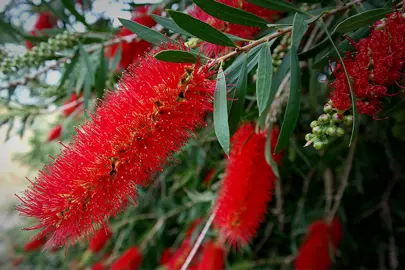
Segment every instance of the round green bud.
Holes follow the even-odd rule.
[[[345,135],[343,134],[345,133],[343,128],[338,127],[336,131],[337,136],[341,137],[341,136]]]
[[[63,35],[61,34],[57,34],[55,37],[56,40],[62,40],[63,39]]]
[[[333,101],[330,99],[328,102],[329,105],[333,106]]]
[[[310,133],[309,133],[305,135],[305,139],[306,141],[310,141],[316,136],[314,134]]]
[[[332,116],[332,121],[335,123],[340,123],[343,119],[343,115],[338,113],[334,113]]]
[[[325,124],[329,123],[330,119],[330,115],[328,114],[323,114],[319,116],[318,121],[321,124]]]
[[[315,136],[320,137],[322,135],[323,131],[323,129],[321,127],[317,126],[313,128],[312,131],[312,132]]]
[[[353,117],[352,115],[348,115],[346,116],[345,116],[343,120],[344,124],[348,126],[352,126],[353,122]]]
[[[321,150],[324,146],[324,144],[320,141],[316,142],[313,144],[313,145],[316,150]]]
[[[334,110],[333,109],[332,105],[331,105],[327,103],[328,104],[325,104],[323,109],[325,113],[330,113]]]
[[[313,128],[319,125],[318,121],[313,121],[310,123],[310,127]]]
[[[335,126],[329,126],[326,130],[326,132],[325,133],[330,136],[335,136],[337,132],[337,130]]]

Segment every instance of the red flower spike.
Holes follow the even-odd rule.
[[[199,63],[194,64],[184,63],[170,63],[157,60],[153,57],[159,50],[170,49],[186,49],[180,45],[166,44],[160,48],[152,51],[143,58],[139,65],[130,67],[119,83],[117,92],[107,93],[104,101],[100,104],[92,118],[79,129],[73,140],[53,163],[40,172],[36,182],[26,191],[18,210],[24,215],[36,218],[40,221],[29,229],[42,229],[43,233],[50,236],[45,248],[65,245],[69,240],[73,242],[88,235],[96,225],[104,226],[110,216],[114,216],[128,205],[129,199],[136,200],[136,187],[140,185],[145,186],[149,184],[154,173],[161,171],[171,154],[181,149],[196,128],[205,125],[205,115],[212,110],[212,101],[215,88],[215,81],[211,80],[213,73],[208,66],[203,66]]]
[[[111,266],[111,270],[135,270],[139,268],[142,262],[143,257],[141,253],[137,247],[131,247],[124,252]]]
[[[116,68],[120,69],[120,68],[124,69],[134,62],[148,50],[151,48],[151,44],[143,40],[136,39],[129,42],[125,41],[121,42],[121,56],[119,66]],[[148,6],[142,6],[137,8],[133,12],[133,21],[148,27],[152,27],[157,24],[153,19],[148,13]],[[128,36],[133,34],[131,31],[124,27],[123,27],[117,35],[117,37],[121,37]],[[114,57],[120,44],[116,44],[111,46],[107,54],[112,58]],[[155,14],[159,13],[156,10]]]
[[[89,244],[88,249],[90,251],[95,254],[102,250],[105,245],[111,237],[112,236],[112,232],[108,229],[110,228],[102,228],[97,231],[94,234]]]
[[[190,15],[200,20],[209,24],[213,27],[220,31],[225,33],[234,35],[243,38],[248,39],[252,39],[258,32],[261,28],[245,26],[229,23],[218,19],[206,13],[195,5],[190,11]],[[281,13],[281,12],[271,10],[254,5],[245,0],[219,0],[217,1],[226,5],[244,10],[254,14],[265,19],[269,21],[269,23],[277,19]],[[203,42],[201,46],[204,54],[211,57],[216,57],[227,53],[232,49],[224,46],[220,46],[206,42]]]
[[[48,142],[59,139],[62,133],[62,127],[61,125],[57,125],[49,131],[47,141],[48,139]]]
[[[221,188],[216,205],[216,216],[213,223],[218,227],[222,236],[226,239],[233,245],[239,244],[242,245],[247,244],[255,235],[258,228],[266,213],[267,205],[271,198],[274,182],[276,178],[271,168],[266,162],[264,152],[267,132],[255,133],[255,129],[254,124],[249,123],[241,126],[232,137],[231,144],[231,150]],[[277,141],[278,129],[273,129],[271,141],[273,150]],[[278,163],[281,158],[281,154],[273,155],[273,159]]]
[[[220,246],[210,241],[207,241],[204,245],[200,263],[199,262],[198,269],[201,270],[220,270],[224,269],[224,264],[225,250]]]
[[[102,264],[99,262],[95,263],[91,268],[91,270],[104,270],[104,268],[103,264]]]
[[[206,175],[203,180],[203,184],[208,186],[211,182],[213,179],[213,177],[215,173],[215,169],[211,169]]]
[[[67,117],[71,114],[79,107],[84,103],[82,102],[77,102],[77,95],[74,93],[73,93],[70,98],[71,99],[67,101],[63,104],[66,105],[72,105],[67,108],[64,108],[62,111],[63,115],[66,117]],[[72,104],[73,102],[73,105]]]
[[[173,255],[173,253],[171,249],[169,248],[165,248],[162,253],[161,256],[160,261],[160,265],[164,265],[168,263],[172,257]]]
[[[343,61],[351,80],[356,98],[357,98],[358,113],[374,116],[382,107],[381,98],[387,95],[387,86],[392,85],[401,78],[400,73],[405,61],[405,19],[400,12],[395,12],[388,15],[385,20],[375,23],[372,31],[368,37],[362,39],[357,43],[352,42],[356,49],[355,53],[347,53]],[[351,101],[350,90],[342,64],[338,63],[333,73],[336,79],[332,84],[333,91],[331,94],[331,99],[335,108],[342,111],[348,110],[352,105]]]
[[[37,36],[37,33],[41,31],[41,30],[54,28],[56,25],[57,20],[56,19],[52,14],[45,12],[41,12],[38,16],[36,22],[33,27],[33,28],[30,33],[34,36]],[[29,41],[25,41],[27,49],[31,49],[34,45]]]
[[[23,250],[26,252],[34,251],[38,250],[42,248],[46,241],[45,237],[41,235],[36,235],[28,242],[24,245]]]
[[[298,255],[295,261],[295,270],[322,270],[329,269],[332,264],[332,260],[330,256],[331,250],[330,252],[331,247],[334,254],[342,239],[342,226],[338,218],[335,218],[329,226],[325,221],[321,220],[315,221],[310,227],[305,238],[304,242],[298,251]]]

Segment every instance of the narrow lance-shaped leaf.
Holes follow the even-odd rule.
[[[216,87],[214,95],[214,125],[215,131],[218,141],[226,154],[229,155],[230,143],[230,137],[228,121],[227,98],[226,82],[224,73],[221,66],[219,70],[217,78]]]
[[[80,43],[79,42],[79,47],[81,56],[86,66],[87,70],[87,74],[89,75],[88,79],[89,79],[92,85],[94,82],[94,73],[93,68],[91,63],[90,58],[88,54]]]
[[[164,27],[176,33],[187,36],[191,36],[193,35],[189,33],[177,25],[172,19],[168,18],[167,18],[153,14],[151,14],[151,16],[155,21],[157,23]]]
[[[233,98],[231,101],[231,106],[229,118],[229,125],[230,135],[232,135],[236,130],[243,112],[247,87],[248,74],[247,65],[247,60],[248,58],[246,52],[243,56],[244,58],[235,90]]]
[[[123,25],[125,27],[132,32],[136,34],[142,39],[151,43],[155,45],[158,45],[163,42],[166,42],[170,39],[164,35],[150,28],[143,25],[130,20],[119,18],[119,20]]]
[[[119,44],[114,56],[110,63],[110,70],[115,70],[117,67],[121,59],[122,55],[122,51],[121,44]]]
[[[292,39],[290,65],[290,91],[287,105],[276,148],[274,152],[280,152],[284,147],[288,145],[289,139],[293,133],[298,119],[300,110],[301,90],[301,75],[298,56],[297,51],[302,38],[307,30],[308,26],[303,17],[299,14],[295,14],[294,21],[293,20]]]
[[[189,15],[184,13],[171,10],[168,10],[168,12],[175,22],[179,26],[188,32],[197,37],[210,43],[211,43],[223,46],[235,47],[235,45],[230,38],[223,33],[208,24],[196,19]]]
[[[74,5],[75,1],[71,0],[62,0],[63,6],[68,9],[73,16],[75,16],[76,19],[81,22],[85,25],[88,26],[87,21],[86,23],[85,17],[78,12],[77,11]]]
[[[79,59],[79,49],[77,48],[74,52],[72,59],[71,59],[69,64],[66,65],[66,68],[62,76],[60,83],[59,88],[63,87],[64,84],[72,72],[76,64],[78,59]]]
[[[362,27],[368,26],[378,20],[382,18],[387,14],[393,11],[389,8],[377,8],[379,9],[375,9],[363,12],[350,17],[345,20],[339,24],[337,26],[335,30],[336,32],[341,33],[346,33],[351,31],[356,30]]]
[[[260,27],[265,25],[269,22],[253,14],[240,9],[229,6],[213,0],[193,0],[194,3],[204,11],[209,14],[213,16],[222,20],[236,24],[248,26],[255,26]]]
[[[101,98],[103,95],[105,86],[106,76],[106,64],[104,50],[104,46],[102,45],[100,50],[99,61],[99,65],[97,69],[96,76],[95,88],[97,95],[98,98]]]
[[[163,50],[158,53],[154,56],[156,59],[168,62],[183,63],[195,63],[197,60],[197,56],[191,53],[185,51],[173,50]]]
[[[277,164],[274,160],[271,151],[271,146],[272,128],[273,128],[271,124],[270,123],[266,140],[265,149],[265,157],[266,161],[271,167],[275,176],[278,178],[280,178]]]
[[[305,13],[305,12],[301,10],[296,6],[286,1],[282,0],[248,0],[248,2],[266,8],[273,10],[283,11],[290,12],[294,12]]]
[[[258,68],[257,73],[256,88],[256,92],[257,100],[259,111],[259,116],[263,113],[268,105],[270,91],[272,83],[273,68],[272,67],[272,56],[270,50],[269,44],[267,42],[262,48],[259,54]]]

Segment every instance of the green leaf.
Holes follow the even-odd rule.
[[[290,3],[283,0],[248,0],[250,3],[266,8],[273,10],[283,11],[290,12],[294,12],[305,13],[305,12],[299,9],[300,8]]]
[[[87,109],[89,105],[89,101],[91,96],[91,84],[90,80],[85,80],[84,83],[84,108]]]
[[[143,25],[127,19],[119,18],[119,20],[123,25],[125,27],[132,32],[136,34],[142,39],[151,43],[155,45],[158,45],[163,42],[167,42],[171,39],[160,33],[150,28]]]
[[[88,78],[91,84],[95,83],[94,82],[94,73],[91,61],[90,62],[90,58],[88,54],[80,43],[77,45],[79,46],[80,54],[85,64],[87,69],[87,73],[89,76],[89,78]]]
[[[236,130],[238,126],[241,116],[243,112],[244,105],[247,88],[248,74],[247,65],[247,61],[248,57],[246,53],[243,54],[244,60],[241,67],[233,98],[232,99],[231,107],[229,117],[229,125],[230,135],[232,135]]]
[[[61,79],[59,86],[59,88],[63,87],[63,86],[67,79],[69,77],[73,70],[76,64],[79,57],[79,50],[78,48],[74,51],[73,55],[72,59],[71,59],[69,64],[67,64],[64,72]]]
[[[350,89],[351,97],[353,112],[353,123],[351,136],[349,146],[350,146],[357,132],[358,118],[358,113],[357,109],[356,98],[352,84],[351,79],[344,63],[343,58],[340,53],[338,49],[332,39],[328,30],[326,26],[322,22],[322,25],[325,30],[325,32],[336,52],[338,56],[343,67],[348,84]]]
[[[265,157],[266,161],[271,167],[274,174],[277,178],[280,178],[277,164],[274,160],[271,151],[271,143],[272,131],[272,127],[270,124],[268,131],[265,147]]]
[[[223,46],[235,47],[235,45],[229,37],[224,34],[220,31],[209,25],[184,13],[171,10],[168,10],[168,12],[173,19],[177,24],[179,26],[188,32],[201,39],[211,43]]]
[[[180,27],[171,19],[160,16],[153,14],[151,14],[152,18],[159,24],[165,28],[166,28],[176,33],[181,34],[187,36],[194,36]]]
[[[122,55],[122,49],[121,44],[119,44],[117,50],[116,49],[115,54],[111,62],[110,63],[110,70],[116,70],[117,67],[121,59]]]
[[[283,122],[281,128],[275,152],[280,152],[283,148],[287,146],[290,138],[295,128],[299,115],[300,110],[301,90],[301,75],[298,56],[297,53],[298,47],[308,27],[303,17],[299,14],[295,14],[293,23],[292,36],[292,43],[290,51],[291,52],[290,65],[290,70],[291,74],[290,79],[290,91],[286,109]]]
[[[256,92],[257,100],[259,111],[260,116],[265,110],[268,107],[269,95],[271,89],[272,81],[273,70],[272,66],[272,57],[268,43],[266,43],[260,51],[259,55],[257,75],[256,86]]]
[[[387,14],[392,12],[392,8],[379,8],[360,13],[348,18],[339,24],[337,26],[335,30],[336,32],[341,33],[346,33],[351,31],[356,30],[362,27],[368,26],[378,20],[382,18]]]
[[[99,65],[97,69],[96,76],[97,76],[95,84],[95,88],[97,95],[98,98],[102,98],[104,91],[107,74],[106,64],[104,50],[104,46],[102,45],[100,50],[99,61]]]
[[[74,3],[76,3],[72,0],[62,0],[62,2],[65,8],[69,10],[69,11],[77,20],[81,22],[85,25],[87,26],[88,25],[85,19],[85,17],[78,12],[77,11],[75,8]]]
[[[183,63],[196,63],[197,59],[197,56],[191,53],[185,51],[175,50],[165,50],[161,51],[155,55],[154,56],[156,59],[161,60],[166,62]]]
[[[223,149],[226,154],[229,155],[230,145],[230,137],[228,121],[227,98],[226,82],[224,73],[221,66],[218,72],[216,87],[214,95],[214,112],[213,116],[214,120],[214,125],[215,133],[217,137],[219,143]]]
[[[194,3],[204,11],[209,14],[215,17],[225,21],[240,25],[261,27],[267,24],[267,21],[253,14],[240,9],[229,6],[213,0],[193,0]]]

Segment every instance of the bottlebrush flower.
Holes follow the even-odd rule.
[[[252,39],[256,33],[257,34],[260,29],[255,27],[244,26],[223,21],[210,15],[206,13],[198,7],[194,6],[190,11],[189,14],[195,18],[196,18],[227,34],[231,34],[239,37],[247,39]],[[274,11],[254,5],[245,0],[218,0],[218,2],[225,4],[232,7],[239,8],[248,12],[252,13],[269,21],[269,23],[272,22],[279,17],[281,13],[277,11]],[[203,42],[201,46],[202,50],[204,54],[210,57],[216,57],[225,54],[231,50],[232,48],[217,45],[206,42]]]
[[[224,268],[224,264],[225,250],[220,246],[216,244],[211,241],[207,241],[204,245],[201,260],[199,263],[198,268],[200,270],[221,270]]]
[[[207,186],[210,184],[213,179],[213,177],[215,174],[215,169],[211,169],[206,175],[203,180],[203,184]]]
[[[78,102],[77,94],[73,93],[70,98],[71,99],[67,101],[63,104],[66,105],[64,106],[69,105],[69,107],[63,109],[62,112],[65,117],[67,117],[71,114],[79,107],[84,103],[82,102]]]
[[[46,241],[45,237],[40,235],[36,235],[28,242],[24,245],[23,249],[25,252],[34,251],[42,248]]]
[[[169,262],[173,254],[172,250],[169,248],[165,248],[162,253],[161,256],[160,261],[160,265],[164,265]]]
[[[135,270],[139,268],[142,262],[143,257],[141,253],[138,248],[134,246],[126,250],[111,266],[111,270]]]
[[[330,257],[331,252],[335,254],[342,238],[342,226],[339,220],[336,217],[329,226],[324,220],[315,221],[310,227],[305,238],[304,242],[298,251],[298,255],[295,261],[295,270],[322,270],[329,269],[332,264],[331,255]]]
[[[89,244],[88,249],[90,251],[93,253],[97,253],[101,250],[102,250],[105,245],[111,237],[112,235],[112,233],[109,228],[102,228],[95,232]]]
[[[208,66],[203,66],[199,63],[194,64],[184,63],[170,63],[157,60],[153,57],[158,51],[166,49],[186,49],[180,45],[166,44],[146,55],[138,65],[132,65],[124,75],[118,85],[118,91],[106,94],[105,99],[97,108],[93,117],[78,130],[73,140],[52,164],[44,168],[21,200],[18,210],[24,215],[38,219],[38,223],[28,229],[42,229],[42,233],[50,236],[45,248],[65,245],[69,240],[73,242],[88,235],[97,224],[104,226],[110,216],[115,215],[126,207],[130,199],[134,201],[137,195],[136,187],[149,185],[152,174],[161,171],[171,154],[179,150],[196,128],[205,125],[204,116],[212,110],[212,103],[215,81],[211,80],[213,73]]]
[[[223,236],[233,245],[238,244],[244,245],[255,236],[257,230],[266,213],[267,205],[271,198],[274,182],[276,179],[271,168],[266,162],[264,154],[265,150],[266,136],[267,132],[263,132],[255,133],[255,129],[254,124],[250,123],[241,126],[232,137],[231,144],[231,150],[221,188],[216,205],[216,214],[214,223],[218,228]],[[277,141],[278,129],[273,129],[271,141],[273,150]],[[278,163],[281,158],[281,154],[273,155],[273,159]]]
[[[99,262],[95,263],[91,268],[91,270],[104,270],[104,268],[103,264],[102,264]]]
[[[13,266],[17,266],[21,264],[24,260],[24,256],[15,256],[17,257],[13,257],[12,260],[12,264]]]
[[[61,125],[57,125],[49,131],[47,141],[48,139],[48,142],[55,140],[59,138],[60,138],[62,131],[62,127]]]
[[[359,113],[374,116],[382,107],[381,99],[387,95],[387,87],[393,84],[400,79],[401,74],[401,70],[405,62],[405,19],[400,12],[395,12],[390,14],[383,20],[375,23],[369,37],[361,39],[358,43],[352,42],[357,52],[347,53],[343,61],[345,65],[353,85],[354,92],[357,99],[357,108]],[[336,79],[331,85],[333,89],[331,95],[331,99],[335,108],[341,111],[347,111],[352,105],[351,101],[350,90],[342,64],[338,63],[333,73]]]
[[[131,64],[138,58],[144,54],[152,46],[149,42],[139,39],[135,39],[129,42],[124,41],[119,44],[116,44],[110,47],[108,54],[111,58],[115,56],[119,46],[121,46],[121,55],[120,62],[118,68],[127,68]],[[137,8],[133,12],[133,21],[148,27],[152,27],[157,24],[148,13],[148,6],[142,6]],[[123,37],[128,36],[133,34],[131,31],[124,27],[122,27],[120,31],[117,35],[117,37]]]
[[[41,12],[38,16],[36,22],[33,27],[33,28],[30,33],[34,36],[37,36],[38,32],[42,31],[41,30],[54,28],[56,25],[57,20],[56,19],[52,14],[45,12]],[[26,45],[27,49],[31,49],[34,45],[29,41],[26,41]]]

